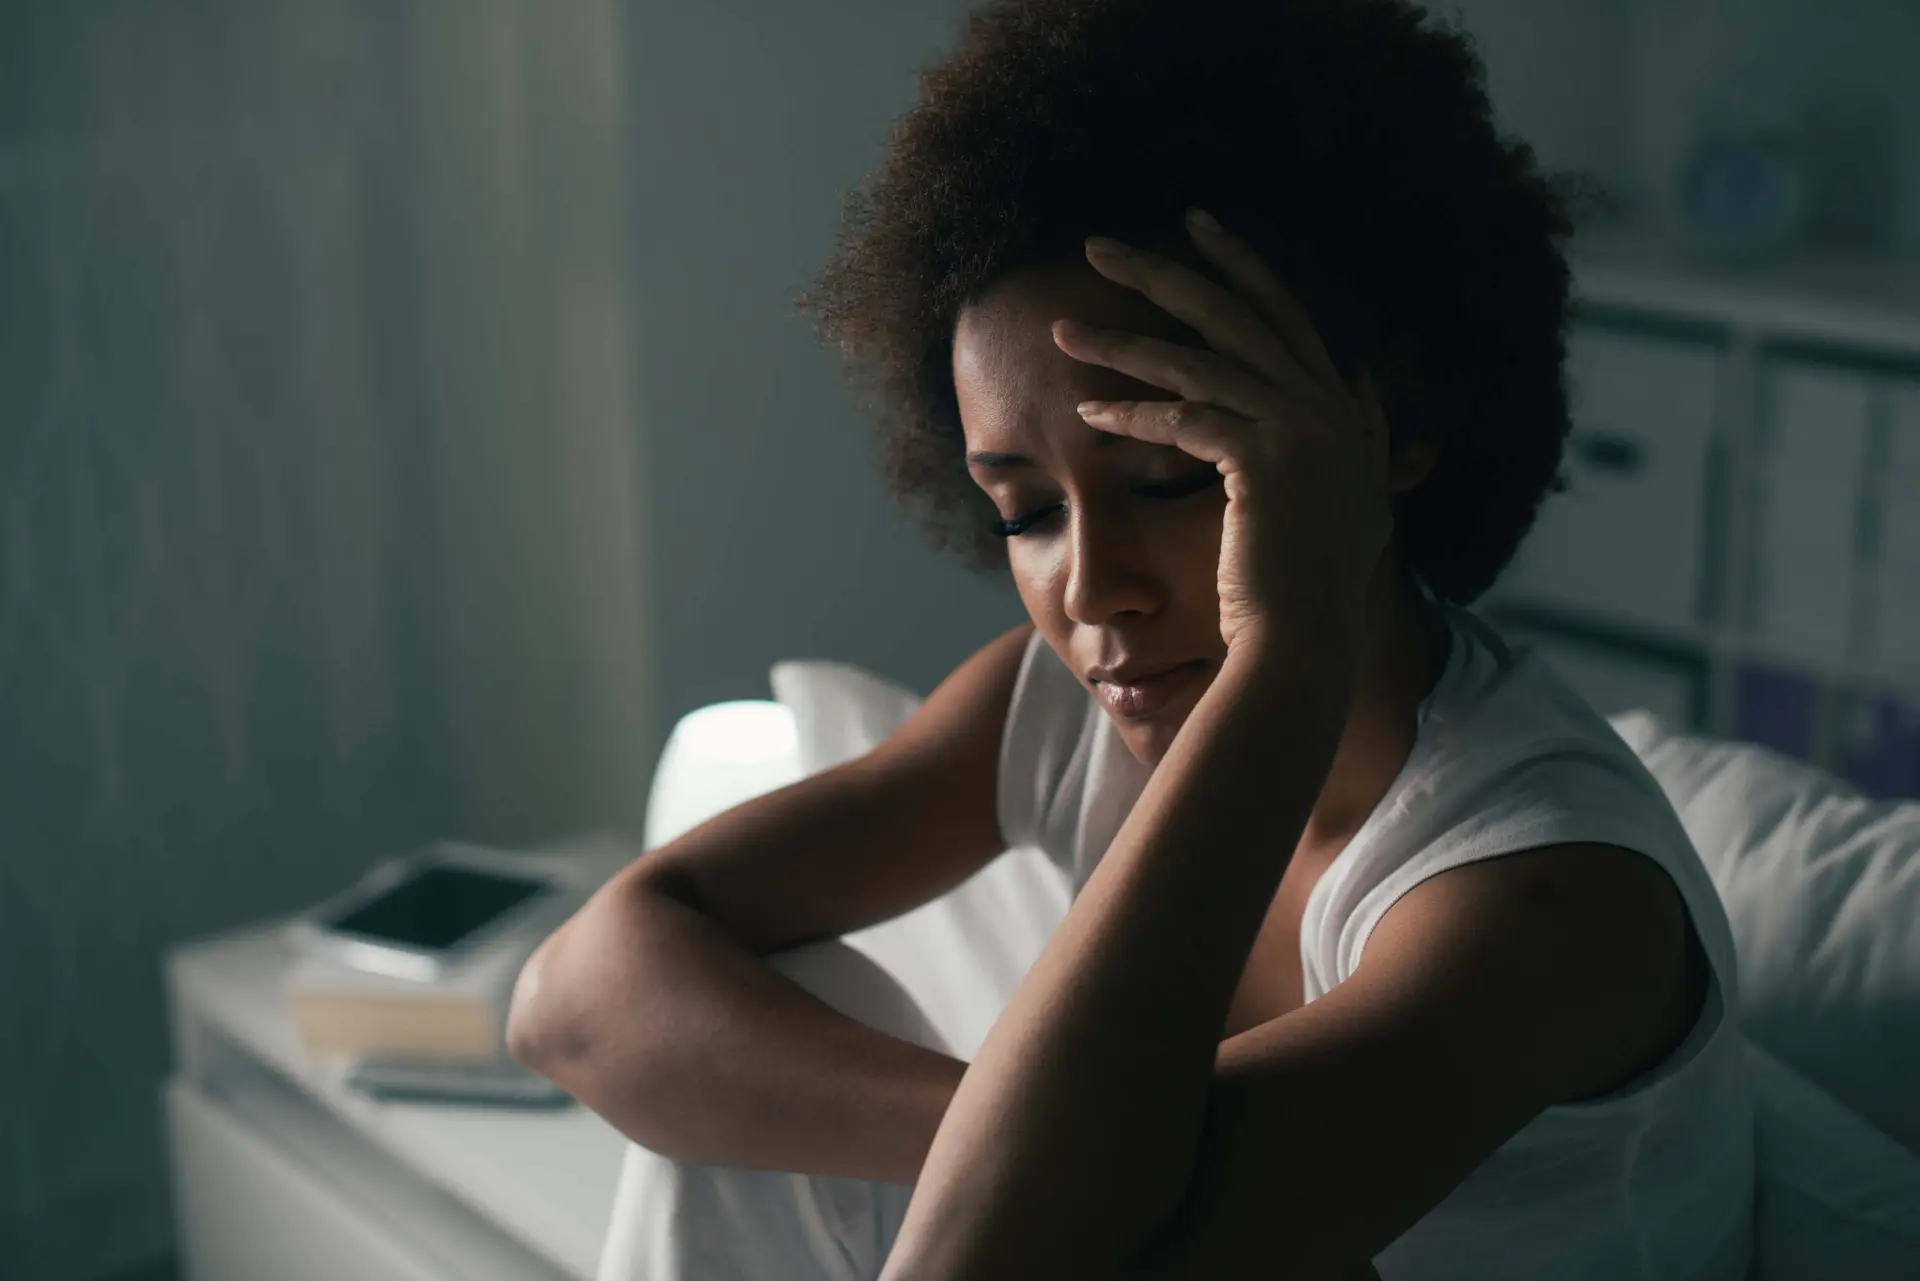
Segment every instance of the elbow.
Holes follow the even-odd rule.
[[[547,1052],[547,1043],[532,1032],[524,1019],[510,1018],[506,1028],[505,1047],[507,1057],[517,1065],[539,1075],[551,1077],[550,1065],[553,1056]]]
[[[553,964],[556,947],[562,940],[564,926],[536,949],[520,970],[513,988],[504,1025],[504,1040],[507,1056],[524,1068],[548,1077],[556,1066],[570,1057],[579,1056],[577,1021],[567,1018],[565,994],[555,982],[557,967]]]
[[[632,1013],[632,994],[621,990],[620,965],[609,963],[638,947],[641,924],[627,905],[627,897],[605,886],[531,952],[515,979],[502,1030],[505,1053],[517,1064],[568,1087],[591,1087],[590,1078],[616,1044],[621,1045],[623,1058],[631,1059],[636,1048],[632,1036],[608,1035]]]

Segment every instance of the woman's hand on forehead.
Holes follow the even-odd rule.
[[[1169,256],[1090,236],[1086,257],[1103,276],[1139,292],[1203,337],[1210,350],[1070,320],[1055,322],[1053,339],[1068,355],[1172,392],[1181,399],[1082,402],[1082,417],[1098,429],[1178,449],[1217,466],[1227,480],[1218,580],[1222,636],[1230,648],[1255,643],[1297,656],[1303,646],[1351,660],[1360,650],[1371,583],[1391,533],[1388,432],[1378,395],[1365,371],[1352,390],[1340,378],[1305,308],[1252,247],[1200,211],[1189,211],[1188,230],[1199,253],[1230,283],[1225,286]]]

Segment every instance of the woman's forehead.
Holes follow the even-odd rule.
[[[956,333],[989,340],[1052,344],[1048,328],[1053,320],[1065,317],[1188,343],[1198,341],[1199,334],[1141,291],[1107,278],[1082,259],[1027,265],[999,279],[961,312]]]
[[[1172,399],[1174,394],[1105,365],[1078,360],[1061,350],[1052,338],[1052,322],[1063,318],[1192,346],[1204,343],[1197,333],[1138,291],[1108,280],[1082,261],[1027,268],[1003,280],[962,313],[956,326],[952,370],[965,417],[998,419],[1027,416],[1039,405],[1068,412],[1081,399]]]

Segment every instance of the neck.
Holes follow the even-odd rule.
[[[1380,575],[1370,627],[1348,721],[1331,768],[1302,838],[1302,845],[1338,852],[1379,804],[1409,756],[1417,736],[1417,710],[1444,670],[1449,644],[1449,629],[1438,611],[1396,567]]]

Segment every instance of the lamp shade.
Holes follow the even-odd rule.
[[[711,817],[756,796],[772,791],[802,778],[796,727],[792,712],[778,703],[765,700],[737,700],[708,705],[685,715],[670,732],[652,780],[643,836],[648,849],[664,844]]]

